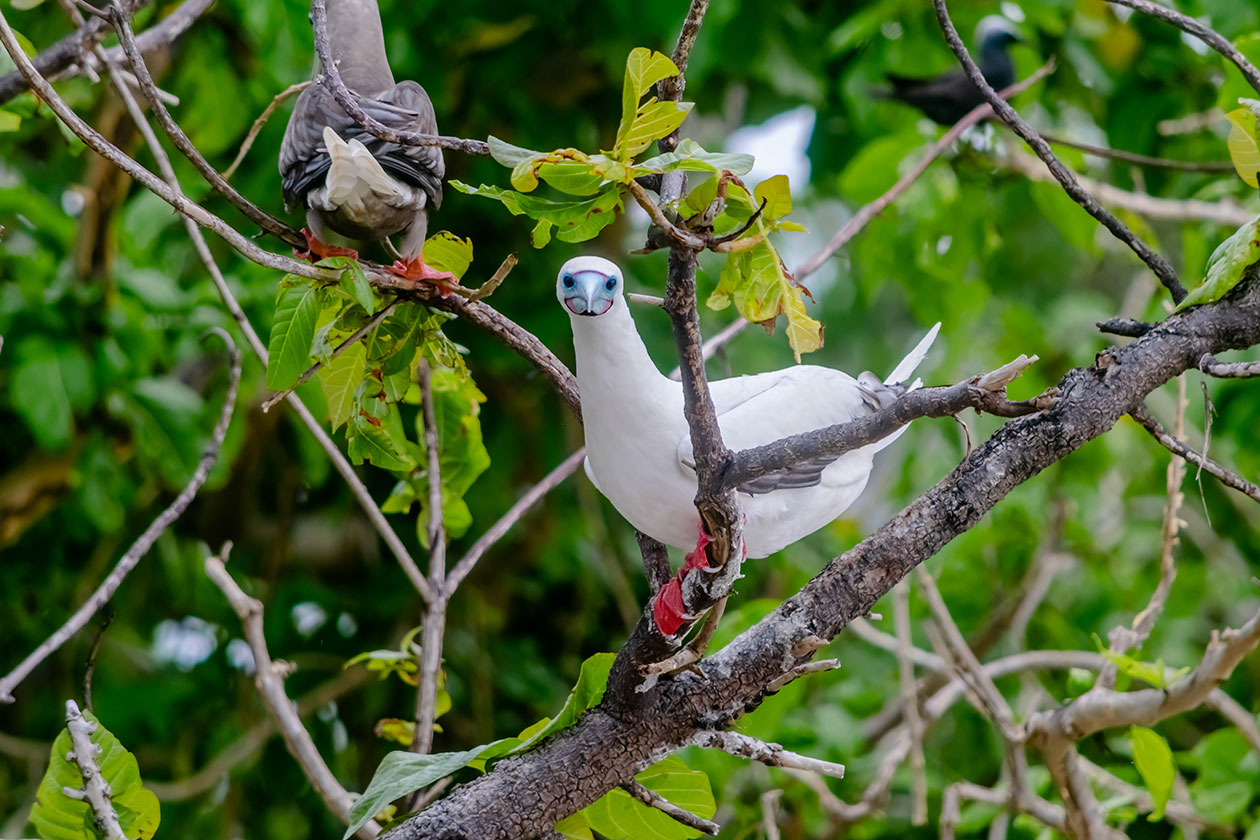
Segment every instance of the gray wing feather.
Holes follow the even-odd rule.
[[[320,184],[331,164],[323,143],[323,128],[330,125],[344,140],[357,139],[364,144],[387,172],[402,181],[421,187],[434,207],[440,207],[445,169],[441,149],[435,146],[413,147],[384,142],[367,132],[351,119],[324,86],[317,84],[306,89],[299,98],[289,122],[281,148],[279,164],[286,206],[290,208],[304,204],[306,194]],[[398,131],[436,134],[438,130],[432,103],[421,85],[413,81],[404,81],[380,99],[360,98],[360,105],[369,116]]]

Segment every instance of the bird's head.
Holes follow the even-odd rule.
[[[609,260],[592,256],[583,256],[570,259],[561,267],[557,281],[557,297],[571,314],[586,316],[599,316],[609,311],[622,294],[623,276],[619,268]]]
[[[991,15],[982,19],[977,26],[976,33],[976,41],[979,45],[981,52],[1004,51],[1011,44],[1023,40],[1022,35],[1011,21],[999,15]]]

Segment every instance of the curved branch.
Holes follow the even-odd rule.
[[[1015,110],[1000,97],[987,82],[962,42],[950,19],[944,0],[932,0],[938,21],[946,40],[971,80],[981,94],[992,106],[996,115],[1027,143],[1048,167],[1070,197],[1133,251],[1156,275],[1178,304],[1188,293],[1181,284],[1173,267],[1132,232],[1129,227],[1104,209],[1090,194],[1083,189],[1073,175],[1054,154],[1045,140],[1022,119]]]

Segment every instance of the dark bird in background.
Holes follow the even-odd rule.
[[[313,259],[342,255],[357,257],[357,251],[326,245],[326,228],[355,241],[382,241],[399,258],[391,270],[413,281],[457,282],[455,276],[424,265],[422,257],[430,207],[441,207],[445,166],[439,146],[403,146],[383,141],[365,131],[343,110],[326,87],[316,83],[303,91],[286,128],[279,159],[285,203],[290,210],[300,206],[306,210],[308,257]],[[395,82],[385,50],[378,0],[327,0],[328,40],[343,82],[369,116],[400,132],[439,133],[431,100],[422,86],[414,81]],[[404,234],[396,252],[387,238],[398,232]]]
[[[898,100],[919,109],[929,118],[939,124],[951,126],[985,100],[960,66],[931,79],[911,78],[886,74],[893,89],[874,92],[877,97]],[[1015,66],[1007,50],[1010,44],[1021,39],[1017,31],[1007,19],[999,16],[990,16],[981,20],[976,29],[976,41],[979,45],[979,66],[986,81],[998,92],[1015,82]]]

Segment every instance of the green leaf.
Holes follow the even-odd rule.
[[[810,316],[805,309],[802,290],[789,275],[773,245],[767,239],[750,249],[729,255],[717,287],[706,302],[709,307],[719,311],[732,303],[745,319],[761,324],[771,331],[779,314],[787,315],[787,337],[798,362],[802,354],[819,349],[823,342],[822,325]]]
[[[389,752],[381,763],[364,793],[358,797],[349,812],[350,824],[342,838],[347,840],[388,804],[465,767],[483,751],[494,746],[494,744],[476,747],[466,751],[424,755],[403,751]]]
[[[584,815],[580,812],[555,824],[554,832],[566,840],[593,840],[590,826]]]
[[[12,405],[21,416],[41,447],[50,450],[59,450],[69,445],[73,432],[73,411],[67,384],[67,371],[63,371],[63,349],[43,336],[34,336],[19,344],[15,350],[16,360],[9,383],[9,394]]]
[[[768,220],[778,219],[789,214],[792,208],[792,202],[788,177],[784,175],[777,175],[761,182],[754,190],[753,196],[755,205],[759,207],[764,200],[765,208],[762,214],[762,218]]]
[[[684,826],[661,812],[640,802],[618,787],[611,791],[581,812],[592,829],[610,840],[686,840],[700,836],[700,831]],[[674,804],[705,819],[711,818],[717,810],[707,774],[692,770],[677,756],[671,756],[636,775],[636,780]]]
[[[581,666],[579,677],[560,712],[543,726],[531,732],[522,733],[522,742],[512,750],[513,754],[524,752],[551,735],[573,725],[583,713],[599,704],[605,692],[609,673],[616,655],[612,653],[597,653],[586,659]]]
[[[1217,247],[1209,258],[1204,281],[1192,290],[1186,298],[1179,304],[1178,309],[1183,309],[1189,306],[1210,303],[1222,298],[1241,281],[1248,268],[1260,260],[1260,216],[1244,225]]]
[[[622,98],[622,115],[614,146],[614,156],[624,160],[630,158],[616,153],[626,146],[625,140],[633,129],[639,110],[639,102],[651,87],[662,79],[679,74],[678,70],[670,58],[658,52],[641,47],[633,49],[627,59]]]
[[[1240,97],[1254,96],[1256,92],[1231,62],[1224,61],[1224,83],[1219,85],[1218,104],[1223,110],[1228,110],[1234,106]],[[1234,46],[1254,65],[1260,64],[1260,32],[1252,32],[1234,40]]]
[[[561,241],[572,243],[589,240],[614,221],[616,212],[623,206],[619,188],[613,184],[606,185],[605,189],[594,197],[579,201],[551,201],[492,186],[473,187],[458,181],[449,181],[459,191],[500,201],[514,215],[526,215],[538,221],[547,221],[555,227],[555,237]]]
[[[452,272],[458,278],[462,278],[473,259],[473,247],[471,239],[459,237],[447,231],[441,231],[426,240],[423,250],[423,256],[425,263],[439,270]]]
[[[1154,803],[1154,808],[1149,817],[1150,822],[1162,819],[1166,805],[1171,794],[1176,772],[1171,750],[1165,740],[1153,730],[1138,726],[1130,726],[1130,740],[1133,752],[1134,762]]]
[[[0,110],[0,133],[11,132],[15,131],[19,129],[23,118],[19,115],[5,110]]]
[[[1229,112],[1226,116],[1231,125],[1227,141],[1227,145],[1231,159],[1238,174],[1251,187],[1260,187],[1257,175],[1260,170],[1260,141],[1257,136],[1257,115],[1248,108],[1242,107]]]
[[[274,318],[268,345],[269,360],[266,379],[269,389],[281,391],[291,387],[310,364],[310,354],[321,306],[321,288],[304,279],[290,274],[282,280],[277,294]]]
[[[389,405],[381,418],[373,416],[361,407],[350,423],[348,437],[348,454],[354,464],[361,464],[366,460],[383,469],[393,471],[409,471],[417,467],[414,460],[404,445],[405,438],[396,426],[397,407]]]
[[[363,341],[358,341],[318,371],[318,376],[328,404],[329,419],[332,431],[336,430],[354,416],[356,408],[356,397],[357,391],[365,376],[367,356]]]
[[[319,262],[318,266],[343,270],[338,285],[347,295],[350,299],[359,304],[369,316],[374,314],[376,310],[376,302],[374,292],[360,264],[355,260],[347,256],[339,256],[325,259]]]
[[[641,106],[636,113],[629,128],[623,132],[619,131],[618,137],[613,151],[613,157],[622,160],[630,160],[645,149],[655,140],[666,136],[679,127],[693,108],[694,103],[687,102],[657,101],[654,97]]]
[[[525,161],[542,156],[545,153],[526,149],[510,144],[492,135],[487,140],[491,157],[497,162],[508,167],[514,167]]]
[[[543,248],[550,242],[554,226],[551,222],[544,220],[539,220],[530,234],[531,240],[531,244],[534,248],[539,249]]]
[[[752,168],[755,162],[755,157],[747,154],[725,153],[710,153],[689,137],[679,143],[677,150],[634,164],[635,175],[655,172],[659,173],[676,170],[719,172],[724,170],[736,175],[746,175]]]
[[[84,784],[78,767],[65,757],[73,748],[69,731],[63,729],[53,743],[49,765],[38,790],[30,820],[42,840],[99,840],[93,827],[90,806],[85,802],[65,795],[63,788],[83,789]],[[143,787],[136,759],[90,712],[84,711],[84,717],[98,725],[90,740],[101,749],[97,762],[102,775],[110,785],[111,799],[119,816],[122,829],[128,838],[147,840],[153,836],[160,822],[160,809],[156,795]]]

